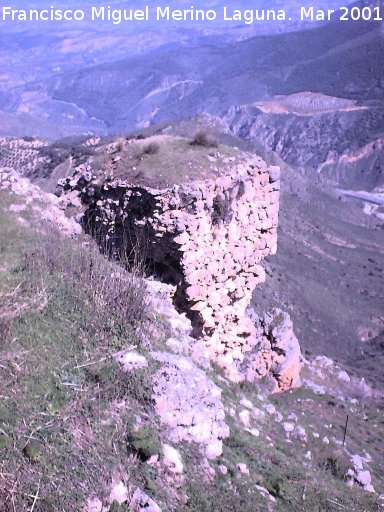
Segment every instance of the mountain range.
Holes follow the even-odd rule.
[[[167,119],[184,118],[202,111],[220,113],[231,106],[247,104],[279,94],[309,91],[362,100],[376,100],[382,98],[382,58],[383,42],[380,22],[336,22],[305,30],[291,23],[221,27],[195,26],[164,26],[160,24],[142,29],[135,25],[121,27],[92,24],[60,26],[60,30],[51,24],[44,27],[3,24],[0,37],[2,65],[0,80],[0,109],[14,117],[14,135],[20,123],[29,134],[48,133],[53,137],[65,134],[89,132],[113,133],[151,124]],[[291,2],[263,2],[259,7],[294,8]],[[10,125],[5,120],[0,127],[0,133],[12,134]],[[27,116],[21,124],[18,118],[21,114]],[[328,3],[326,7],[336,7],[335,3]],[[267,34],[276,30],[284,33]],[[48,126],[41,128],[41,120]],[[52,123],[57,129],[52,134]],[[119,2],[111,6],[122,6]]]

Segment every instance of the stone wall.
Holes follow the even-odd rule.
[[[211,176],[191,181],[180,179],[180,183],[167,188],[156,189],[115,179],[93,180],[91,171],[87,170],[60,182],[63,189],[73,193],[74,189],[78,190],[86,207],[82,224],[106,242],[110,251],[131,254],[136,246],[144,254],[148,269],[164,281],[176,285],[175,304],[181,311],[185,311],[191,320],[198,346],[208,349],[211,358],[226,370],[227,376],[233,380],[241,380],[256,372],[242,370],[244,355],[259,349],[260,339],[254,323],[246,313],[254,288],[265,280],[265,273],[260,263],[263,258],[276,251],[279,202],[280,170],[276,167],[268,167],[262,159],[254,155],[246,154],[229,169],[222,172],[218,169]]]

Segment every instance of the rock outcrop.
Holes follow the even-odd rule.
[[[174,287],[152,280],[146,282],[151,308],[164,318],[166,325],[165,329],[169,336],[163,345],[161,351],[152,351],[146,356],[159,367],[152,377],[154,405],[167,437],[173,443],[187,442],[196,444],[207,459],[214,459],[222,454],[223,439],[229,436],[229,428],[225,421],[225,415],[221,388],[215,384],[209,375],[210,365],[206,352],[198,350],[195,339],[190,336],[192,329],[190,320],[183,314],[177,312],[172,302]],[[147,359],[136,351],[129,348],[114,355],[124,371],[135,371],[139,368],[148,367]],[[150,333],[151,323],[149,319],[143,330]],[[156,340],[160,333],[151,332],[151,337]]]
[[[259,318],[252,309],[248,309],[247,312],[257,328],[259,342],[252,351],[246,353],[244,359],[242,366],[243,371],[246,375],[248,380],[252,381],[259,377],[264,377],[268,376],[272,383],[273,387],[272,391],[286,390],[301,385],[300,373],[304,363],[299,343],[294,333],[292,321],[288,313],[276,307]]]
[[[0,167],[0,190],[6,190],[14,194],[17,198],[17,202],[10,205],[10,211],[17,213],[30,208],[32,216],[36,218],[41,223],[46,223],[54,225],[66,236],[79,235],[82,231],[81,226],[73,219],[66,216],[58,198],[52,194],[44,192],[37,186],[31,183],[29,179],[22,176],[12,169]],[[17,218],[21,222],[26,222],[25,219]]]
[[[163,424],[167,426],[168,434],[171,441],[178,443],[184,440],[204,446],[204,455],[209,459],[214,459],[222,454],[222,439],[229,437],[229,429],[225,421],[225,414],[221,398],[221,389],[208,378],[205,372],[198,368],[190,359],[165,352],[152,353],[152,357],[162,365],[154,377],[154,392],[155,408]]]

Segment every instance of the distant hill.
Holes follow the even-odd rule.
[[[267,150],[277,152],[281,158],[297,170],[306,170],[313,176],[318,174],[347,188],[370,190],[384,185],[384,109],[376,104],[366,109],[350,110],[335,107],[333,111],[328,106],[328,110],[297,115],[294,111],[266,113],[256,106],[231,107],[224,117],[230,132],[247,140],[256,141]],[[271,100],[263,105],[274,104]],[[297,102],[300,95],[294,96]]]
[[[75,103],[91,115],[107,123],[111,130],[121,130],[128,127],[143,126],[169,119],[188,117],[202,111],[219,113],[232,105],[250,103],[279,94],[289,94],[304,91],[320,92],[328,95],[359,100],[363,102],[383,99],[384,95],[384,39],[379,22],[333,22],[316,29],[278,35],[257,37],[238,43],[225,44],[221,46],[207,44],[201,47],[157,52],[98,66],[65,76],[50,85],[53,99]]]
[[[114,133],[165,121],[185,118],[203,111],[219,114],[231,107],[268,99],[278,94],[289,94],[308,91],[365,102],[383,99],[384,43],[381,22],[341,22],[335,21],[316,28],[272,35],[261,35],[243,40],[253,32],[249,28],[244,32],[236,28],[227,31],[179,29],[159,29],[146,33],[121,33],[121,27],[112,32],[81,30],[77,32],[65,31],[54,34],[47,30],[42,39],[39,34],[3,33],[0,38],[5,59],[0,80],[0,109],[10,112],[23,111],[36,118],[53,121],[55,125],[77,133],[92,131],[99,133]],[[15,60],[24,64],[20,70]]]

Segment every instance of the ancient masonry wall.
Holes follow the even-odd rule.
[[[78,179],[71,178],[71,187],[82,191],[83,199],[88,205],[84,218],[84,224],[101,233],[115,250],[122,246],[129,251],[139,240],[146,240],[145,255],[156,274],[166,281],[177,285],[176,302],[180,309],[186,311],[192,322],[199,345],[207,348],[212,359],[226,369],[227,376],[234,380],[242,380],[245,374],[241,369],[245,353],[255,350],[260,342],[253,321],[245,314],[255,287],[264,281],[265,273],[260,263],[263,258],[276,251],[279,202],[280,170],[276,167],[268,167],[262,159],[256,156],[249,156],[226,173],[218,173],[204,180],[182,183],[160,190],[116,180],[95,184],[86,172]],[[260,375],[267,373],[269,364],[265,363]]]

